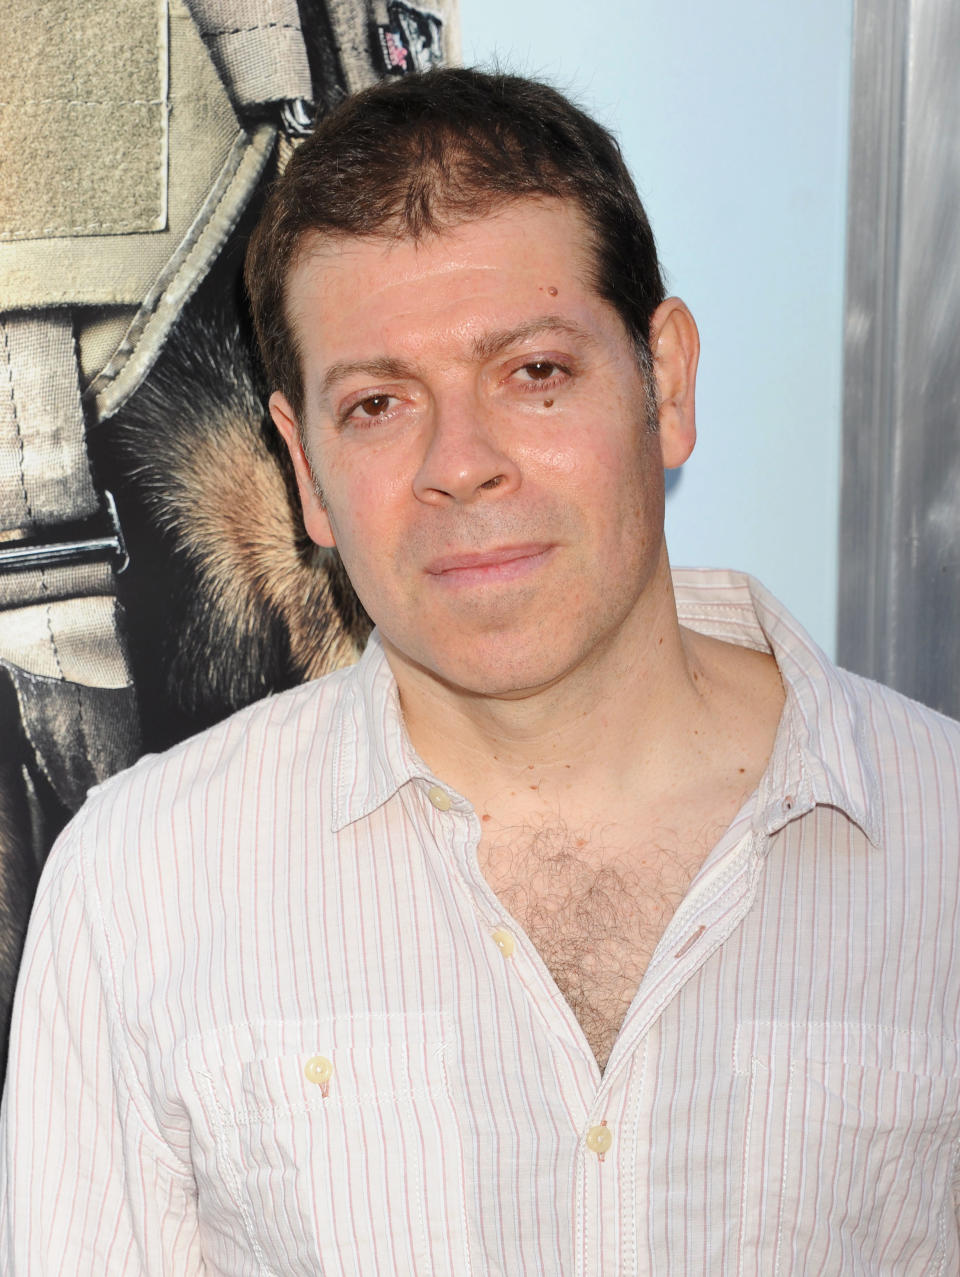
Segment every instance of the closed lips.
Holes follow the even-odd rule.
[[[502,547],[495,550],[442,556],[428,564],[426,571],[433,575],[442,575],[451,573],[497,567],[519,560],[534,558],[543,554],[551,547],[543,543],[534,543],[526,545]]]

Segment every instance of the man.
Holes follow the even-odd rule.
[[[274,394],[270,409],[291,453],[309,535],[338,552],[377,629],[359,666],[258,705],[100,789],[61,841],[47,870],[28,944],[4,1116],[3,1262],[10,1273],[429,1274],[934,1273],[960,1266],[955,1200],[960,1114],[958,726],[833,667],[762,588],[732,573],[670,574],[663,536],[663,467],[681,465],[693,447],[697,328],[682,302],[664,296],[649,226],[613,141],[554,91],[520,80],[447,70],[372,89],[329,116],[288,166],[251,245],[246,276]]]

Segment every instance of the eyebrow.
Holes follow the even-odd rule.
[[[347,361],[340,361],[331,365],[324,373],[319,384],[320,393],[324,396],[340,381],[359,373],[377,379],[386,379],[399,380],[413,375],[412,367],[400,360],[385,356],[369,360]]]
[[[510,347],[545,333],[556,332],[584,341],[591,341],[590,334],[577,324],[560,315],[545,315],[508,329],[495,330],[474,338],[471,349],[473,358],[479,361],[490,359]],[[326,396],[339,381],[360,374],[376,379],[399,380],[416,375],[415,367],[399,359],[384,356],[368,360],[338,361],[327,368],[319,382],[320,395]]]
[[[513,345],[522,343],[541,334],[555,332],[570,336],[582,341],[591,341],[590,334],[580,326],[563,316],[551,314],[539,317],[509,329],[498,330],[478,337],[473,341],[473,354],[476,359],[482,360],[491,358]]]

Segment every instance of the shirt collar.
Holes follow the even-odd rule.
[[[698,632],[774,654],[786,692],[786,703],[770,761],[759,786],[754,823],[769,835],[820,803],[842,810],[876,845],[879,835],[879,800],[877,775],[863,740],[863,711],[844,672],[837,669],[781,604],[754,579],[740,572],[676,569],[673,574],[680,623]],[[375,629],[339,703],[332,727],[339,743],[332,772],[332,823],[334,832],[374,811],[410,780],[435,781],[412,747],[404,727],[397,686]]]
[[[332,725],[338,743],[332,770],[332,829],[337,832],[348,824],[368,815],[391,797],[408,781],[419,778],[432,779],[426,766],[415,753],[404,726],[396,682],[387,660],[378,632],[374,628],[360,661],[351,672],[344,695],[340,698]]]
[[[739,572],[681,569],[673,573],[680,623],[696,631],[774,654],[787,696],[771,759],[760,783],[754,823],[769,835],[819,804],[836,807],[858,825],[873,844],[878,843],[880,824],[879,784],[873,760],[864,742],[864,708],[847,673],[837,668],[787,610],[756,580]]]

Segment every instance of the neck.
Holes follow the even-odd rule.
[[[488,696],[453,687],[418,667],[407,665],[385,644],[398,684],[406,725],[414,747],[431,769],[480,808],[497,796],[518,797],[517,785],[556,799],[573,788],[609,796],[655,790],[675,776],[676,763],[692,740],[708,682],[695,638],[680,628],[669,575],[639,616],[629,618],[614,639],[550,684],[510,697]]]

